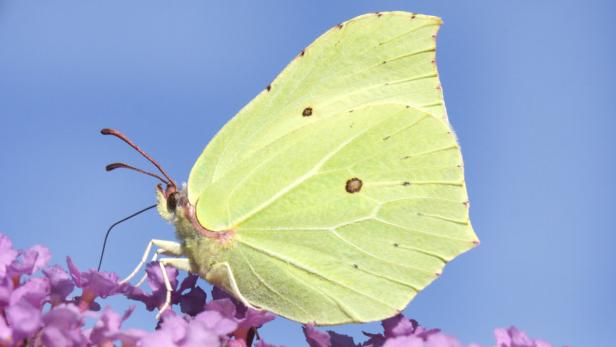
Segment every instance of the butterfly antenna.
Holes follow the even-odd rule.
[[[105,128],[101,130],[101,134],[106,135],[111,135],[116,137],[120,139],[126,143],[134,149],[154,165],[163,175],[168,181],[164,183],[170,184],[171,186],[178,187],[175,183],[161,166],[157,162],[138,146],[134,143],[126,136],[120,132],[114,129]]]
[[[170,186],[170,182],[169,182],[158,175],[135,167],[124,163],[113,163],[106,166],[106,171],[111,171],[120,168],[128,169],[156,178],[162,182]]]
[[[158,205],[154,204],[145,208],[126,217],[112,224],[108,229],[105,235],[103,245],[100,256],[98,264],[97,271],[100,271],[104,254],[106,246],[107,241],[110,233],[114,227],[121,223],[130,219],[140,214],[156,207]]]

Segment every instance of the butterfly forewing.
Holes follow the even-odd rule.
[[[237,114],[215,137],[206,148],[192,169],[189,181],[189,199],[194,202],[208,184],[228,174],[230,170],[261,148],[312,121],[317,121],[344,110],[372,103],[392,102],[411,106],[425,111],[438,118],[447,119],[435,62],[436,35],[441,22],[440,18],[401,12],[390,12],[361,16],[334,27],[301,52],[280,74],[275,80]],[[311,110],[309,117],[304,115],[307,109]]]

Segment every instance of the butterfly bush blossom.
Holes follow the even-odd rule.
[[[177,269],[166,268],[173,289],[171,309],[165,311],[153,331],[122,328],[122,324],[129,318],[135,306],[120,314],[108,307],[102,309],[97,301],[113,295],[121,295],[144,304],[146,310],[151,311],[163,307],[166,295],[161,268],[155,261],[146,266],[148,290],[119,282],[117,274],[92,270],[82,272],[67,256],[67,270],[58,265],[46,266],[52,255],[45,246],[36,245],[24,250],[14,250],[10,238],[0,233],[0,347],[43,346],[55,347],[86,346],[112,347],[119,343],[126,347],[184,346],[275,347],[259,337],[253,345],[257,329],[276,317],[272,313],[248,308],[218,288],[213,287],[209,301],[206,292],[197,284],[198,276],[191,274],[179,282]],[[426,329],[413,320],[399,315],[382,321],[383,333],[365,333],[366,341],[357,343],[351,337],[330,331],[321,331],[310,325],[302,326],[308,346],[314,347],[463,347],[458,340],[443,333],[438,329]],[[514,327],[495,330],[496,347],[551,347],[549,343],[531,338]],[[474,344],[467,347],[479,347]]]

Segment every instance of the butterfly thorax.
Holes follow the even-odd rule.
[[[186,187],[179,191],[166,192],[159,188],[157,190],[157,209],[162,218],[174,224],[176,229],[176,236],[181,242],[184,254],[196,265],[195,267],[203,276],[210,270],[211,266],[218,262],[218,258],[222,251],[232,246],[233,231],[219,232],[211,231],[204,228],[199,222],[196,217],[195,208],[189,201]]]

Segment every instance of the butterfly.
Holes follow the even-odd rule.
[[[154,240],[148,245],[143,261],[153,246],[166,256],[160,263],[196,273],[250,307],[267,310],[299,322],[326,325],[382,320],[401,311],[417,293],[438,277],[448,261],[479,244],[469,220],[469,209],[461,151],[447,116],[435,60],[436,37],[441,21],[438,17],[402,12],[384,12],[363,15],[336,25],[299,53],[274,81],[224,126],[206,147],[193,166],[186,187],[179,187],[156,162],[118,131],[106,129],[102,133],[120,137],[152,161],[163,175],[164,185],[157,185],[158,213],[176,226],[177,241]],[[142,261],[129,278],[138,272]]]

